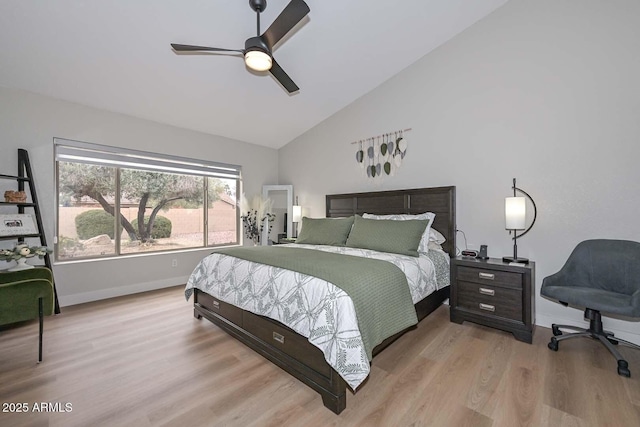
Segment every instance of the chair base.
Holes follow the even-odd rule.
[[[586,308],[584,317],[590,319],[590,327],[587,329],[577,327],[570,325],[562,325],[552,324],[553,336],[548,344],[548,348],[554,351],[558,351],[558,346],[560,341],[578,337],[588,337],[599,340],[609,351],[616,359],[618,367],[617,370],[619,375],[627,377],[631,375],[628,367],[628,363],[617,350],[614,345],[622,344],[640,350],[640,346],[619,338],[615,338],[613,333],[603,330],[601,315],[600,311]],[[573,333],[565,334],[560,329],[578,331]]]

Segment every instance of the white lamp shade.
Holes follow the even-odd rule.
[[[256,50],[246,52],[245,57],[245,62],[248,67],[254,70],[259,71],[264,71],[269,70],[272,66],[272,59],[267,53]]]
[[[524,230],[526,227],[526,201],[525,197],[507,197],[505,200],[505,221],[506,225],[505,228],[509,230]]]
[[[294,205],[293,207],[292,205],[292,222],[296,223],[301,222],[302,216],[302,207],[298,205]]]

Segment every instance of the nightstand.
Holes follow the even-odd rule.
[[[531,343],[535,324],[535,299],[533,293],[533,289],[535,282],[535,263],[515,265],[510,265],[500,259],[492,258],[484,260],[472,258],[458,257],[451,260],[451,278],[450,321],[462,324],[465,320],[510,332],[520,341]]]

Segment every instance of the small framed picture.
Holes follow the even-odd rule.
[[[0,216],[0,236],[24,235],[29,234],[37,234],[38,232],[32,216],[28,214],[5,214]]]

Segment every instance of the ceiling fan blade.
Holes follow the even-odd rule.
[[[263,33],[262,38],[265,42],[270,50],[272,50],[273,46],[281,39],[299,22],[310,12],[308,5],[302,0],[292,0],[275,20],[267,30]]]
[[[205,51],[209,51],[214,52],[218,51],[223,52],[238,52],[243,53],[243,50],[236,50],[219,48],[189,45],[175,44],[172,43],[171,45],[173,49],[177,52],[186,52]]]
[[[270,72],[290,94],[299,90],[299,88],[293,81],[279,65],[273,57],[272,60],[272,66]]]

